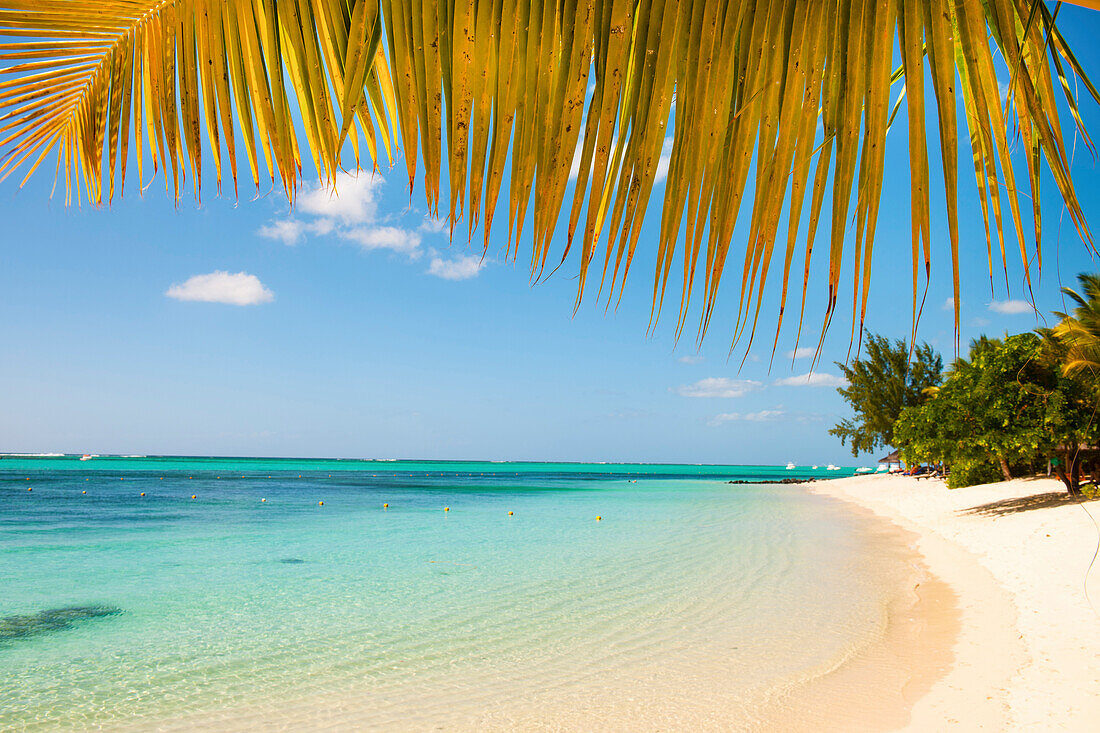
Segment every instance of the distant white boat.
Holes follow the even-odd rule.
[[[816,470],[820,467],[817,465],[813,465],[812,468],[814,470]]]
[[[786,466],[786,470],[792,470],[796,468],[795,464],[791,462],[789,462]]]
[[[864,467],[857,468],[855,472],[860,474],[869,473],[873,473],[875,469],[868,467],[864,466]]]
[[[832,471],[840,470],[840,467],[836,466],[832,464],[828,464],[827,469],[827,470]]]
[[[84,461],[90,460],[94,458],[98,458],[100,456],[97,454],[83,454],[79,460]]]

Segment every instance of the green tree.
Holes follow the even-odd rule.
[[[891,341],[883,336],[868,334],[866,356],[855,360],[849,365],[837,362],[849,385],[837,389],[851,406],[855,413],[854,417],[841,421],[828,432],[840,438],[842,444],[849,444],[853,455],[863,452],[870,452],[882,446],[894,446],[894,425],[904,408],[921,404],[924,400],[926,390],[939,384],[943,368],[942,358],[926,343],[915,349],[910,360],[910,351],[905,340]]]
[[[1096,438],[1096,430],[1090,421],[1090,385],[1082,380],[1066,376],[1058,363],[1050,358],[1048,347],[1036,333],[1026,333],[999,339],[982,337],[972,342],[968,358],[956,360],[942,386],[927,403],[904,410],[896,423],[894,435],[907,461],[945,462],[953,468],[950,484],[954,487],[986,482],[996,475],[997,469],[1005,480],[1011,479],[1014,471],[1036,471],[1049,458],[1059,458],[1055,468],[1071,494],[1079,494],[1080,465],[1073,447]]]
[[[1100,274],[1079,274],[1078,278],[1084,294],[1079,293],[1068,287],[1062,289],[1063,293],[1077,304],[1072,313],[1054,312],[1061,320],[1052,330],[1051,336],[1065,349],[1062,355],[1063,371],[1067,376],[1091,377],[1094,382],[1100,378]]]
[[[1100,484],[1100,461],[1095,459],[1095,448],[1100,432],[1096,430],[1097,410],[1100,405],[1100,274],[1078,274],[1082,293],[1065,286],[1061,291],[1077,305],[1072,312],[1053,312],[1061,319],[1054,328],[1038,330],[1044,338],[1049,358],[1061,375],[1069,396],[1069,410],[1075,422],[1066,425],[1062,442],[1058,447],[1055,468],[1060,478],[1072,493],[1077,491],[1083,467],[1082,453],[1093,456],[1091,469],[1093,484]]]

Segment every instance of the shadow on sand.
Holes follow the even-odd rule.
[[[977,515],[998,517],[1033,510],[1050,508],[1070,504],[1088,503],[1095,500],[1082,497],[1073,497],[1063,491],[1036,494],[1029,496],[1002,500],[975,506],[958,512],[964,515]]]

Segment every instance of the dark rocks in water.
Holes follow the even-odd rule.
[[[816,478],[802,478],[786,477],[778,480],[733,480],[727,481],[727,484],[745,485],[758,484],[799,484],[816,482]]]
[[[122,610],[116,607],[99,605],[91,606],[74,606],[48,609],[30,614],[20,614],[0,617],[0,642],[3,642],[70,628],[76,623],[86,620],[121,614]]]
[[[286,564],[302,564],[306,562],[305,560],[291,557],[292,558],[282,558],[278,560],[279,563]]]

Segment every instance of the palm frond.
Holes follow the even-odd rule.
[[[931,258],[925,74],[929,72],[937,117],[956,305],[959,301],[958,99],[961,95],[992,269],[994,244],[1007,271],[1006,208],[1025,272],[1041,265],[1040,173],[1049,171],[1083,241],[1093,243],[1070,173],[1055,83],[1089,146],[1071,78],[1100,100],[1046,6],[1029,0],[264,0],[0,0],[0,174],[33,170],[52,153],[70,191],[79,179],[90,202],[107,202],[124,181],[132,140],[142,182],[148,160],[177,198],[187,167],[199,193],[204,133],[218,177],[227,162],[236,186],[237,146],[243,146],[253,183],[258,185],[260,156],[291,198],[299,182],[303,147],[323,180],[333,180],[347,136],[358,149],[361,135],[373,160],[402,142],[410,189],[420,175],[430,211],[447,210],[452,228],[465,215],[470,236],[482,225],[486,247],[507,172],[509,254],[514,257],[529,221],[533,277],[568,257],[579,234],[579,304],[597,261],[600,299],[616,303],[627,280],[659,175],[667,174],[656,254],[652,324],[659,319],[676,258],[683,262],[676,334],[684,329],[699,289],[698,339],[708,330],[739,222],[747,223],[744,253],[731,265],[741,281],[734,339],[752,340],[778,244],[781,254],[780,326],[792,269],[802,265],[801,334],[811,262],[822,217],[829,218],[823,323],[829,324],[842,294],[841,267],[851,261],[853,330],[866,314],[885,172],[885,139],[902,98],[890,86],[902,82],[908,114],[914,329],[922,268],[927,281]],[[1026,234],[1009,127],[1017,129],[1028,172],[1033,228]],[[993,46],[1007,63],[1011,98],[1003,100]],[[554,237],[571,196],[563,246]],[[892,70],[895,43],[900,50],[900,68]]]
[[[67,202],[74,192],[96,204],[109,200],[125,183],[132,135],[139,176],[143,183],[148,161],[177,201],[189,167],[197,196],[201,186],[205,134],[219,189],[225,160],[237,189],[237,150],[242,144],[254,186],[260,182],[259,154],[263,155],[273,183],[277,174],[288,196],[293,197],[301,175],[301,146],[295,124],[298,119],[317,172],[328,181],[336,174],[348,129],[357,121],[373,160],[378,156],[376,125],[392,162],[393,143],[385,106],[395,107],[387,65],[379,63],[382,26],[377,3],[347,4],[341,0],[258,0],[5,0],[0,6],[0,119],[1,177],[25,167],[24,181],[52,151],[65,173]],[[358,160],[359,132],[351,136]]]

